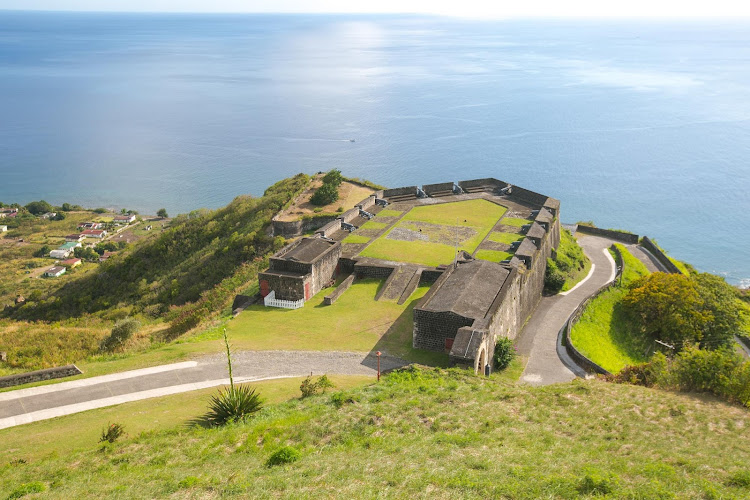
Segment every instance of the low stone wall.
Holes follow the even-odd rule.
[[[355,278],[355,274],[351,274],[335,289],[333,293],[324,297],[324,305],[332,305],[353,283]]]
[[[359,278],[366,278],[385,279],[389,278],[396,267],[388,266],[364,265],[356,264],[355,263],[354,270],[355,275]]]
[[[547,202],[548,196],[547,196],[513,185],[512,190],[510,195],[511,199],[517,199],[523,202],[530,204],[539,206],[543,206]]]
[[[488,187],[493,190],[497,189],[501,189],[507,187],[508,183],[492,178],[485,178],[483,179],[479,179],[459,181],[458,184],[462,189],[467,190],[474,188],[483,187]]]
[[[612,248],[614,253],[617,266],[617,272],[614,281],[604,285],[580,304],[567,320],[560,333],[560,340],[569,356],[582,368],[587,372],[605,375],[611,375],[611,373],[593,361],[588,358],[582,353],[576,349],[571,340],[571,331],[573,326],[579,319],[582,313],[588,304],[602,293],[612,287],[617,282],[623,272],[622,257],[618,249],[613,244]]]
[[[316,234],[326,238],[328,238],[332,235],[337,231],[341,229],[341,220],[337,218],[337,219],[326,224],[316,231],[315,235]]]
[[[597,236],[600,236],[624,242],[630,244],[637,244],[639,240],[639,236],[638,235],[622,231],[598,228],[580,224],[576,226],[576,232]]]
[[[667,269],[669,273],[676,274],[683,274],[677,267],[666,255],[663,251],[646,236],[643,236],[641,240],[641,246],[653,254],[656,259]]]
[[[31,383],[78,375],[83,373],[76,365],[67,365],[66,366],[40,370],[36,371],[13,375],[0,377],[0,388],[4,388]]]
[[[387,189],[383,191],[383,198],[387,198],[396,196],[411,195],[416,196],[417,186],[408,186],[406,187],[397,188],[391,189]]]
[[[432,184],[423,185],[422,190],[431,197],[434,193],[443,192],[447,191],[452,192],[453,186],[453,182],[448,182],[444,183]]]
[[[338,219],[344,222],[349,223],[359,216],[359,208],[353,208],[343,213],[342,215],[338,216]]]
[[[355,208],[358,208],[367,211],[375,205],[375,200],[376,196],[373,194],[368,197],[355,205]]]
[[[444,271],[435,269],[426,269],[422,271],[420,277],[419,286],[421,286],[434,283],[443,275]]]
[[[273,236],[282,236],[286,238],[292,238],[300,236],[311,231],[316,230],[337,219],[339,215],[321,215],[302,219],[294,221],[284,221],[272,220]]]

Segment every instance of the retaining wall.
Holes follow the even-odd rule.
[[[316,230],[329,223],[337,219],[339,215],[326,215],[322,216],[317,216],[294,221],[284,221],[272,220],[273,236],[282,236],[286,238],[292,238],[300,236],[311,231]]]
[[[547,202],[548,196],[544,195],[513,185],[511,194],[510,195],[511,199],[517,199],[523,202],[528,203],[534,205],[543,206]]]
[[[324,297],[324,305],[332,305],[353,283],[355,278],[355,274],[350,274],[334,291],[334,292]]]
[[[641,240],[641,246],[643,247],[653,254],[656,259],[667,269],[669,273],[676,274],[683,274],[677,267],[666,255],[663,251],[646,236],[643,236]]]
[[[338,218],[326,224],[317,230],[315,234],[323,237],[328,238],[336,232],[341,229],[341,222]]]
[[[342,215],[338,216],[338,219],[344,222],[349,223],[359,216],[359,208],[353,208],[343,213]]]
[[[446,182],[448,183],[428,184],[422,186],[422,190],[427,194],[431,196],[435,193],[448,191],[452,193],[453,186],[453,182]]]
[[[637,244],[639,240],[639,236],[638,235],[622,231],[598,228],[580,224],[576,226],[576,232],[597,236],[601,236],[631,244]]]
[[[459,187],[465,190],[478,187],[489,187],[493,189],[501,189],[508,186],[508,183],[498,180],[494,178],[486,178],[482,179],[478,179],[461,181],[458,182]]]
[[[0,388],[3,388],[54,379],[78,375],[83,373],[79,368],[74,365],[66,365],[68,366],[58,367],[19,374],[0,377]]]
[[[408,195],[412,195],[416,196],[417,186],[409,186],[405,187],[391,189],[387,189],[383,191],[383,198],[387,198],[397,196]]]

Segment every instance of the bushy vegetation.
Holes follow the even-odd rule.
[[[741,317],[735,290],[720,277],[704,273],[691,275],[671,274],[658,272],[642,278],[633,283],[628,293],[623,297],[623,306],[636,320],[636,324],[641,334],[673,345],[677,351],[688,345],[697,345],[706,349],[714,349],[731,344],[741,325]]]
[[[295,448],[289,446],[285,446],[272,453],[266,462],[266,466],[270,467],[294,462],[300,459],[301,455],[300,451]]]
[[[728,348],[709,351],[695,347],[687,347],[672,358],[668,358],[661,352],[656,352],[648,363],[626,367],[612,379],[617,382],[682,391],[711,393],[728,401],[750,407],[750,363],[735,351]]]
[[[320,206],[328,205],[338,200],[339,196],[339,188],[344,179],[341,174],[340,170],[334,169],[323,176],[322,180],[323,182],[322,186],[318,188],[311,198],[310,201],[313,205]]]
[[[494,364],[496,370],[503,370],[507,368],[516,356],[516,349],[512,340],[506,337],[501,337],[497,339],[494,354]]]
[[[259,262],[268,254],[281,246],[282,240],[268,237],[264,230],[273,215],[293,199],[307,183],[308,177],[301,174],[271,186],[262,198],[239,197],[222,209],[200,213],[194,217],[178,216],[167,230],[157,237],[148,241],[122,258],[111,259],[101,265],[98,270],[68,283],[56,292],[33,304],[28,304],[5,313],[16,319],[46,320],[51,321],[107,310],[114,307],[132,306],[134,314],[142,313],[156,317],[168,312],[170,307],[179,307],[171,313],[174,318],[181,314],[180,306],[197,301],[215,302],[212,296],[215,291],[224,301],[228,295],[222,291],[228,279],[233,285],[237,274],[247,279],[248,267]]]
[[[118,423],[114,423],[106,426],[102,431],[101,436],[99,442],[101,443],[103,442],[114,443],[120,438],[124,435],[124,426]]]
[[[309,397],[320,393],[324,393],[328,388],[332,388],[335,386],[326,375],[320,376],[317,381],[313,381],[312,375],[304,379],[300,386],[301,396],[303,398]]]
[[[125,318],[125,319],[118,321],[112,329],[110,335],[102,342],[101,347],[102,350],[112,350],[118,348],[133,336],[141,327],[141,323],[136,318]]]
[[[50,204],[44,200],[35,201],[28,204],[24,207],[28,212],[34,215],[39,215],[50,212],[54,212],[54,207]]]
[[[561,231],[561,240],[554,259],[547,259],[547,267],[545,271],[545,292],[554,294],[571,288],[582,279],[586,276],[591,266],[590,262],[573,236],[566,228]]]

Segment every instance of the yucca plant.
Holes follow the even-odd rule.
[[[243,421],[261,409],[263,402],[260,396],[255,389],[248,386],[234,386],[233,379],[230,348],[226,332],[224,328],[223,335],[227,354],[227,358],[230,386],[228,389],[220,390],[218,394],[211,397],[209,404],[209,410],[204,416],[205,422],[212,426],[221,426],[231,422],[236,422]]]

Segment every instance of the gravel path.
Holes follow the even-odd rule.
[[[199,358],[191,361],[108,375],[0,393],[0,429],[74,413],[123,403],[228,384],[226,358],[219,354]],[[369,375],[375,378],[377,373],[377,358],[374,353],[315,351],[239,351],[233,354],[233,373],[235,382],[244,382],[322,374],[355,375]],[[381,370],[385,371],[408,365],[407,361],[385,354],[381,359]]]

